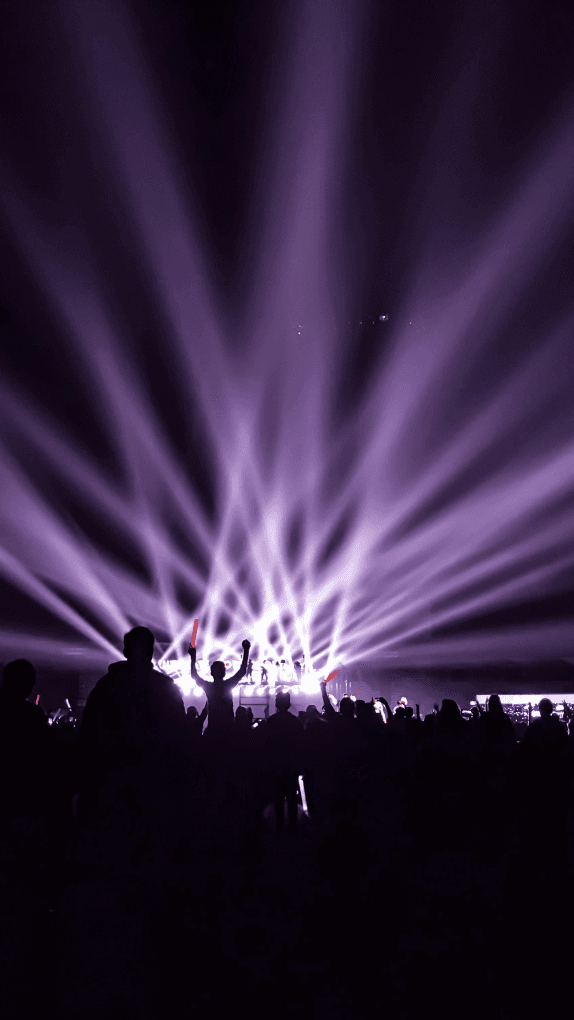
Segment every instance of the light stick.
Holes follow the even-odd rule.
[[[194,624],[191,640],[191,647],[195,647],[196,640],[198,627],[198,619],[195,619]]]

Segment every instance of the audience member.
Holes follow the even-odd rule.
[[[287,803],[289,826],[292,833],[297,829],[298,776],[301,772],[304,760],[303,737],[303,729],[298,719],[290,713],[290,693],[281,691],[275,698],[276,711],[267,721],[262,733],[262,745],[265,764],[271,774],[273,785],[273,799],[277,830],[283,829],[285,800]]]
[[[208,730],[211,737],[214,732],[229,728],[233,723],[233,701],[232,697],[233,689],[246,674],[250,645],[250,641],[244,640],[242,644],[243,650],[243,659],[240,668],[232,677],[225,679],[226,667],[223,661],[214,661],[211,666],[212,683],[208,682],[199,677],[196,668],[196,648],[190,644],[189,651],[191,662],[191,675],[197,685],[203,689],[206,695],[208,704]]]
[[[0,770],[3,780],[0,789],[0,854],[15,867],[30,871],[39,867],[50,777],[48,769],[50,765],[47,717],[39,706],[28,701],[35,684],[36,676],[34,666],[26,659],[18,659],[7,664],[3,672],[3,680],[0,690]]]
[[[187,738],[185,711],[181,695],[172,679],[152,668],[154,636],[146,627],[136,627],[124,636],[124,653],[126,660],[112,664],[90,693],[80,727],[81,785],[78,809],[79,859],[87,867],[98,861],[113,869],[130,870],[136,860],[157,862],[159,854],[166,852],[178,824],[177,792],[187,770],[189,742]],[[107,821],[113,817],[115,829]]]

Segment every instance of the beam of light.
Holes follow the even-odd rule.
[[[183,394],[199,408],[209,437],[217,506],[215,522],[209,519],[122,338],[109,288],[80,223],[53,235],[7,164],[0,166],[3,218],[39,293],[60,326],[63,344],[87,374],[101,429],[123,468],[123,484],[112,483],[62,426],[4,380],[0,385],[1,456],[0,575],[78,635],[72,640],[0,630],[0,651],[86,665],[121,654],[121,634],[135,624],[146,623],[163,643],[158,665],[195,697],[184,647],[197,621],[201,668],[207,677],[210,660],[240,655],[241,639],[249,636],[258,660],[306,661],[299,689],[312,694],[335,667],[363,660],[417,666],[574,654],[574,626],[564,623],[427,640],[429,625],[446,626],[552,590],[574,563],[574,519],[570,510],[574,477],[574,440],[569,413],[572,376],[566,369],[574,324],[571,308],[510,371],[495,378],[453,428],[446,429],[440,416],[533,282],[565,229],[574,207],[571,183],[572,111],[567,105],[519,175],[515,193],[439,287],[429,255],[421,256],[391,335],[390,354],[372,371],[363,405],[341,426],[333,425],[338,377],[345,370],[341,330],[351,299],[337,283],[345,277],[344,257],[332,251],[331,228],[337,218],[346,140],[352,135],[355,21],[343,3],[302,5],[300,26],[286,47],[276,117],[267,127],[259,162],[259,208],[253,212],[258,265],[244,305],[248,339],[235,349],[199,244],[198,214],[169,134],[169,121],[129,17],[119,3],[71,6],[66,17],[79,54],[77,115],[107,155],[104,187],[112,191],[131,225],[133,256],[168,326],[168,352],[179,368]],[[151,582],[105,549],[58,506],[16,450],[24,439],[77,501],[130,540]],[[207,574],[176,546],[165,507],[208,564]],[[407,318],[426,323],[420,334],[408,329]],[[193,610],[177,594],[183,585]]]

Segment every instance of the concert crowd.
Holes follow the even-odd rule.
[[[452,698],[424,717],[403,705],[393,710],[384,697],[369,702],[343,697],[336,709],[321,682],[323,707],[294,714],[287,691],[276,693],[274,711],[260,721],[243,705],[234,712],[231,690],[246,675],[250,642],[243,641],[243,666],[229,679],[223,663],[212,663],[210,680],[198,676],[190,644],[190,674],[206,693],[204,709],[186,708],[177,685],[152,665],[154,637],[140,626],[124,636],[124,661],[113,664],[91,692],[80,721],[70,713],[49,720],[34,698],[35,668],[23,658],[6,665],[0,690],[0,908],[0,989],[5,1017],[31,1016],[39,1009],[63,1018],[191,1016],[212,1018],[230,1010],[252,1016],[328,1018],[409,1017],[437,1011],[439,1016],[559,1016],[569,1009],[573,896],[574,723],[559,720],[550,701],[541,701],[538,716],[519,734],[496,695],[466,719]]]

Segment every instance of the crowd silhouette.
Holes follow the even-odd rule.
[[[0,690],[0,754],[3,778],[0,809],[1,864],[4,913],[22,933],[22,903],[33,921],[22,937],[24,964],[2,947],[8,1016],[30,1015],[33,993],[42,1004],[46,978],[34,984],[26,967],[30,953],[53,954],[60,1016],[155,1016],[185,1002],[198,1017],[229,1008],[289,1015],[358,1017],[379,1015],[383,1002],[390,1015],[410,1016],[428,1005],[439,967],[444,985],[436,1001],[442,1015],[489,1011],[497,1017],[519,1016],[536,1000],[548,1014],[551,981],[533,982],[530,975],[568,966],[570,949],[574,721],[568,730],[546,698],[520,740],[497,694],[465,720],[456,701],[447,698],[424,718],[401,704],[393,711],[384,696],[370,702],[344,697],[336,709],[321,682],[323,712],[313,705],[294,715],[288,691],[276,693],[275,712],[260,721],[243,705],[233,712],[232,689],[247,672],[250,643],[244,640],[242,667],[226,680],[224,662],[211,664],[211,683],[197,676],[195,646],[189,648],[191,675],[207,696],[202,711],[185,707],[177,685],[153,666],[154,637],[145,626],[124,635],[124,661],[112,664],[90,693],[79,724],[53,725],[32,698],[35,668],[23,658],[6,665]],[[86,970],[96,945],[117,945],[98,977]],[[123,951],[130,965],[118,966]],[[519,967],[523,981],[510,979]]]

